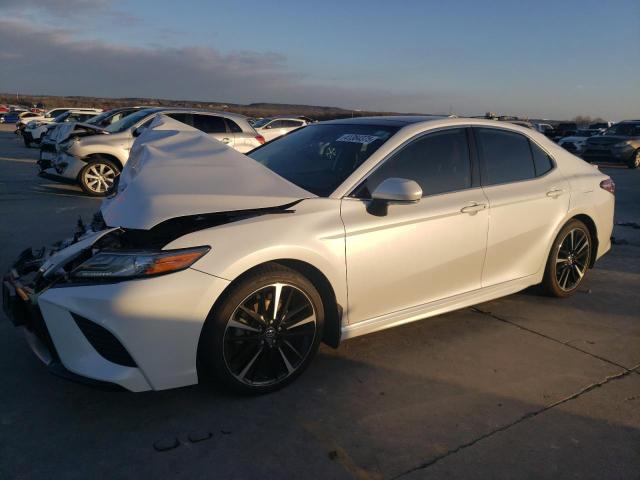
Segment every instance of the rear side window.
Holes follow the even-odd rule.
[[[177,121],[184,123],[188,125],[193,126],[193,119],[191,114],[189,113],[169,113],[166,115]]]
[[[540,176],[545,174],[553,168],[553,164],[551,159],[547,153],[545,152],[533,142],[530,142],[531,148],[533,154],[534,164],[536,176]]]
[[[358,196],[367,198],[383,180],[390,178],[397,177],[416,181],[422,189],[424,196],[438,194],[466,189],[471,187],[471,164],[465,128],[447,130],[430,134],[412,142],[388,160],[367,178],[364,188],[358,192]]]
[[[529,140],[521,134],[493,128],[474,128],[478,146],[479,152],[483,160],[483,168],[482,181],[483,185],[492,185],[520,181],[535,178],[536,174]]]
[[[239,126],[233,121],[227,118],[225,120],[228,128],[230,132],[235,133],[242,133],[242,130],[240,126]]]
[[[223,118],[218,116],[212,115],[193,115],[194,122],[193,126],[197,129],[202,131],[205,133],[226,133],[226,126]]]
[[[302,122],[301,121],[289,120],[282,120],[281,122],[283,127],[298,127],[302,126]]]

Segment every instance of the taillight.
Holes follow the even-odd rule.
[[[600,182],[600,187],[605,190],[612,194],[615,194],[615,184],[611,177]]]
[[[255,137],[256,139],[261,145],[265,143],[266,142],[264,137],[260,135],[259,135]]]

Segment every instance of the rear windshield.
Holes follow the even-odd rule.
[[[398,127],[355,124],[319,124],[309,126],[291,133],[252,151],[249,156],[291,182],[310,192],[323,197],[330,195],[348,176],[368,158],[397,131]]]

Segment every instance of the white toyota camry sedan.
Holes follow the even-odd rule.
[[[614,208],[614,184],[610,178],[534,131],[504,122],[417,116],[346,119],[310,125],[243,155],[199,131],[160,115],[136,141],[114,195],[105,200],[91,226],[81,225],[74,238],[46,250],[26,249],[3,280],[3,305],[12,322],[23,329],[32,348],[52,371],[72,378],[120,386],[132,391],[168,389],[212,378],[245,393],[262,393],[282,387],[304,372],[322,341],[337,348],[339,341],[505,296],[535,284],[552,297],[567,297],[576,291],[594,262],[609,250]]]

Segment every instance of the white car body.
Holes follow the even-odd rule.
[[[108,228],[85,236],[79,242],[55,253],[40,269],[44,276],[55,274],[81,251],[88,252],[99,239],[122,229],[142,232],[175,222],[197,222],[210,215],[255,212],[246,216],[202,228],[175,229],[162,251],[207,246],[212,249],[185,270],[160,276],[122,281],[55,284],[33,295],[63,366],[74,374],[119,385],[131,391],[160,390],[199,382],[196,360],[203,327],[217,300],[245,273],[273,261],[304,266],[325,278],[335,298],[337,332],[346,339],[469,306],[517,292],[542,281],[549,252],[559,231],[573,218],[580,218],[594,227],[593,261],[608,251],[613,224],[614,195],[597,186],[609,177],[534,131],[512,124],[462,118],[393,117],[336,121],[316,124],[261,148],[269,147],[323,125],[337,125],[348,134],[353,124],[397,126],[398,130],[325,197],[313,194],[258,163],[200,132],[161,117],[137,139],[115,195],[103,202],[102,215]],[[469,133],[476,128],[494,129],[523,136],[553,158],[551,170],[530,180],[468,188],[437,195],[430,195],[408,204],[389,203],[385,215],[371,214],[372,201],[353,197],[352,192],[397,152],[425,136],[456,129]],[[95,348],[79,326],[78,318],[109,331],[130,355],[135,363],[124,365],[107,360]],[[29,342],[42,359],[52,359],[46,347],[29,332]],[[362,143],[367,140],[342,137],[337,141]]]
[[[269,119],[265,124],[257,123],[254,127],[257,132],[264,137],[267,142],[300,128],[309,124],[307,121],[300,118],[292,117],[277,117]]]
[[[63,109],[55,109],[51,110],[44,116],[30,118],[26,124],[25,131],[28,131],[33,141],[39,141],[41,137],[47,130],[49,125],[55,122],[55,118],[59,115],[67,111],[77,112],[83,114],[89,114],[96,115],[102,112],[102,109],[86,108],[67,108]]]

